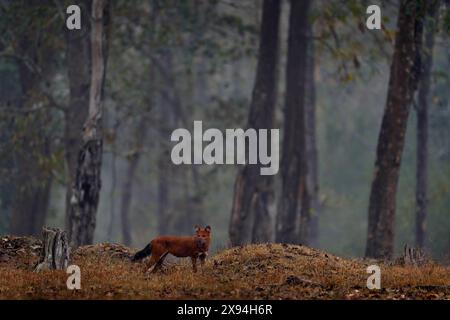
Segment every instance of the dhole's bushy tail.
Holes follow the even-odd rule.
[[[139,251],[133,256],[131,260],[134,261],[132,262],[138,261],[143,259],[151,254],[151,243],[149,243],[145,248]]]

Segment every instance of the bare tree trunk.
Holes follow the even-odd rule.
[[[188,201],[187,206],[188,210],[188,216],[192,219],[190,219],[187,232],[191,232],[193,227],[196,225],[205,225],[203,216],[204,212],[204,196],[206,193],[205,189],[205,185],[202,181],[201,175],[196,164],[189,167],[191,168],[189,177],[190,183],[188,183]],[[184,104],[191,105],[195,105],[195,78],[193,73],[186,72],[187,80],[190,85],[187,89],[188,91],[188,101]],[[203,74],[202,77],[207,77],[207,74]],[[184,123],[185,128],[189,123]],[[178,96],[180,97],[179,93],[177,92]],[[177,100],[181,100],[179,97]],[[186,122],[189,119],[185,119]],[[183,100],[186,101],[186,98]]]
[[[319,177],[318,156],[316,132],[316,102],[315,71],[315,54],[314,41],[309,42],[308,62],[306,68],[306,101],[305,105],[306,111],[306,143],[307,165],[308,169],[307,190],[309,191],[311,216],[309,230],[309,237],[308,241],[309,245],[316,247],[318,246],[320,205],[319,198]],[[313,37],[312,26],[309,25],[309,29],[308,36]]]
[[[447,105],[448,119],[450,119],[450,77],[448,77],[447,84]],[[450,120],[447,127],[448,128],[447,143],[447,156],[450,157]],[[447,58],[449,68],[450,70],[450,44],[448,45]]]
[[[128,158],[128,166],[124,183],[122,190],[121,215],[121,219],[122,233],[123,241],[125,245],[129,245],[132,243],[130,219],[129,216],[129,210],[131,206],[131,201],[133,192],[133,188],[135,177],[135,175],[142,152],[143,144],[145,140],[148,123],[148,119],[146,117],[142,116],[139,123],[135,133],[135,145],[131,153]]]
[[[300,243],[307,244],[309,239],[310,212],[309,203],[310,202],[307,181],[307,171],[306,136],[305,92],[308,55],[308,15],[311,1],[291,1],[288,42],[288,52],[286,76],[286,102],[284,122],[284,128],[283,149],[281,169],[282,179],[282,190],[277,225],[277,241],[287,243]]]
[[[272,216],[271,212],[274,200],[273,183],[273,176],[260,176],[260,165],[245,165],[239,171],[235,182],[233,203],[229,228],[230,241],[232,245],[239,245],[248,242],[263,242],[272,240]],[[276,89],[280,8],[280,0],[264,0],[260,35],[259,56],[255,82],[248,120],[246,128],[263,129],[272,129],[273,125],[276,96]]]
[[[50,195],[50,190],[52,178],[51,173],[40,164],[42,159],[47,157],[51,152],[50,140],[42,128],[48,123],[48,111],[44,110],[36,113],[17,116],[14,120],[15,124],[22,126],[28,123],[22,137],[16,146],[14,154],[14,164],[16,172],[14,179],[15,185],[11,210],[10,233],[17,235],[39,235],[46,218]],[[33,30],[18,38],[17,55],[23,59],[18,60],[18,66],[22,97],[18,102],[18,108],[28,108],[33,102],[33,97],[40,89],[40,79],[33,66],[39,65],[39,54],[50,54],[50,62],[52,52],[46,52],[46,48],[37,48],[32,41],[37,33]],[[39,67],[48,72],[48,62],[43,60]],[[36,6],[39,2],[34,2],[29,5]]]
[[[34,201],[31,213],[32,228],[30,234],[33,235],[37,235],[41,232],[42,228],[45,224],[46,219],[50,200],[50,193],[52,182],[52,178],[49,173],[41,176],[42,180],[41,181],[42,185],[38,187],[38,189],[34,197]]]
[[[28,170],[26,174],[20,173],[17,181],[21,181],[23,188],[18,190],[15,195],[12,208],[12,214],[10,224],[10,232],[15,235],[32,235],[37,236],[40,232],[39,230],[44,226],[47,214],[50,197],[51,179],[47,174],[41,172]],[[30,176],[34,179],[39,180],[39,183],[30,183]],[[21,167],[25,169],[25,165]],[[31,162],[29,158],[27,160]]]
[[[394,250],[394,233],[397,186],[408,117],[411,103],[418,83],[420,68],[420,57],[423,16],[425,3],[412,0],[402,0],[399,10],[393,60],[391,68],[387,100],[378,141],[374,174],[371,190],[369,205],[366,256],[377,258],[391,258]]]
[[[83,126],[88,116],[89,102],[89,92],[91,77],[91,43],[90,39],[91,31],[91,21],[90,16],[92,5],[92,0],[80,0],[75,3],[80,6],[82,17],[82,26],[81,30],[66,30],[66,57],[68,68],[68,72],[70,95],[69,105],[64,114],[65,118],[65,135],[64,139],[65,147],[65,155],[67,166],[66,215],[65,219],[66,225],[66,230],[69,230],[70,212],[70,200],[72,197],[72,190],[76,172],[79,149],[82,142],[82,134]]]
[[[428,111],[430,99],[430,89],[431,73],[433,61],[434,38],[436,30],[438,7],[439,9],[439,1],[434,0],[430,6],[427,15],[429,20],[425,27],[425,41],[422,56],[422,72],[419,85],[418,94],[417,119],[417,147],[416,180],[416,247],[423,248],[426,244],[426,229],[427,207],[427,199],[428,145]]]
[[[154,58],[153,60],[155,67],[158,68],[165,83],[165,88],[160,91],[163,102],[169,107],[162,111],[161,117],[163,126],[168,126],[178,123],[184,127],[188,127],[190,122],[189,118],[185,111],[181,98],[179,86],[177,82],[176,66],[174,66],[174,56],[172,50],[167,48],[161,58],[161,62]],[[195,221],[195,224],[202,224],[203,200],[202,185],[200,182],[200,175],[197,168],[194,164],[191,168],[192,183],[194,187],[190,189],[190,185],[186,180],[188,177],[183,172],[182,177],[186,183],[183,185],[188,189],[184,190],[184,204],[188,213],[182,216],[178,224],[179,230],[189,232],[193,226],[191,222]],[[167,189],[167,178],[160,176],[161,188],[161,195],[165,194]],[[168,206],[164,204],[160,203],[161,213],[161,217]],[[161,147],[164,153],[169,152],[166,145],[162,143]],[[166,128],[162,127],[162,135],[168,135]],[[169,168],[163,168],[164,164],[159,167],[164,171]]]
[[[114,141],[112,142],[111,159],[111,175],[110,200],[110,218],[108,226],[107,234],[107,238],[111,243],[113,236],[114,226],[116,221],[115,199],[117,180],[117,170],[116,166],[117,154],[117,139],[116,139],[119,122],[117,119],[113,131]]]
[[[170,172],[168,169],[167,161],[165,156],[167,156],[167,152],[161,151],[158,161],[158,173],[157,202],[158,230],[159,234],[163,235],[167,233],[169,220],[168,218],[169,202],[169,194],[170,190],[169,186]]]
[[[101,185],[100,175],[101,171],[103,145],[102,128],[103,91],[105,67],[104,46],[104,11],[106,7],[107,1],[103,0],[93,0],[92,7],[91,59],[92,63],[89,106],[89,114],[84,126],[82,136],[82,145],[77,158],[77,168],[70,201],[69,224],[69,236],[71,245],[75,247],[92,243],[96,224],[96,213],[99,200],[99,196]]]
[[[35,268],[35,272],[38,272],[48,270],[65,270],[70,262],[70,250],[69,245],[67,239],[66,232],[58,229],[52,228],[42,228],[43,243],[41,251],[40,259],[38,263]]]
[[[450,77],[447,77],[447,105],[448,119],[450,119]],[[447,157],[449,157],[450,159],[450,123],[448,123],[447,126],[448,130],[447,139]],[[447,62],[448,68],[450,71],[450,41],[447,41]],[[450,0],[445,0],[447,15],[450,15]],[[449,250],[450,248],[450,236],[449,238]]]

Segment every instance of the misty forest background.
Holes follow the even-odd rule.
[[[87,235],[78,244],[109,241],[140,247],[159,234],[192,234],[194,224],[213,226],[213,250],[254,241],[274,241],[304,243],[344,256],[389,256],[389,245],[379,243],[368,247],[368,216],[375,203],[391,203],[382,194],[396,197],[395,216],[385,216],[395,227],[391,233],[397,254],[405,244],[423,246],[438,260],[450,254],[450,77],[449,4],[444,1],[372,1],[339,1],[317,0],[292,1],[220,0],[202,1],[116,0],[104,3],[101,32],[105,70],[98,133],[101,140],[101,184],[97,208],[93,199],[92,239]],[[91,36],[96,22],[90,20],[92,1],[47,1],[0,0],[0,234],[39,235],[43,225],[75,230],[69,221],[74,215],[71,191],[76,178],[83,126],[88,118],[89,94],[98,62],[91,59]],[[174,166],[170,159],[172,130],[182,127],[192,130],[194,120],[203,120],[203,128],[275,127],[281,129],[281,171],[272,178],[255,175],[256,170],[230,165]],[[404,146],[393,143],[402,156],[397,190],[373,183],[378,140],[389,89],[407,98],[396,107],[410,111],[400,115],[407,125]],[[414,74],[390,84],[391,64],[399,66],[419,52],[422,59],[417,84],[398,89],[393,86],[413,82]],[[82,8],[82,30],[67,30],[65,8],[74,2]],[[382,30],[368,30],[365,26],[369,4],[381,5]],[[242,219],[242,211],[255,185],[262,191],[258,208],[249,210],[250,216]],[[395,55],[396,30],[406,30],[398,40],[413,49]],[[422,39],[416,43],[408,36],[414,29]],[[418,166],[417,158],[425,156],[425,165]],[[402,133],[386,130],[396,137],[402,137]],[[396,174],[386,170],[387,180]],[[411,9],[411,4],[428,8]],[[383,232],[375,232],[374,237],[383,237]],[[374,194],[372,187],[383,191]]]

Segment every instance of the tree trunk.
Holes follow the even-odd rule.
[[[420,55],[422,32],[422,21],[425,3],[414,0],[402,0],[399,10],[393,60],[391,67],[387,100],[378,141],[374,174],[371,190],[369,205],[366,256],[377,258],[391,258],[394,250],[394,236],[396,197],[396,192],[408,117],[411,103],[417,86],[420,70]]]
[[[92,7],[91,59],[92,63],[89,106],[89,114],[84,126],[82,136],[82,145],[78,154],[75,180],[72,189],[72,195],[70,201],[69,224],[69,236],[71,245],[75,247],[92,243],[96,224],[96,213],[99,200],[99,196],[101,185],[100,175],[101,171],[103,143],[102,132],[102,113],[104,76],[105,70],[104,47],[104,11],[107,1],[103,0],[93,0]]]
[[[450,119],[450,77],[447,76],[447,119]],[[450,159],[450,120],[448,120],[447,126],[447,130],[448,134],[447,135],[447,150],[446,154],[448,158],[446,159]],[[450,41],[447,41],[447,47],[446,45],[447,53],[447,60],[448,70],[450,70]],[[445,2],[446,6],[447,16],[450,16],[450,0],[446,0]],[[450,248],[450,236],[449,238],[449,250]]]
[[[45,173],[39,172],[40,169],[36,168],[30,168],[23,173],[18,173],[17,181],[21,181],[23,187],[18,189],[15,194],[12,209],[12,215],[10,225],[10,233],[18,236],[29,235],[39,235],[39,231],[45,223],[50,197],[51,181],[53,180]],[[38,160],[36,159],[32,161],[28,158],[29,165],[35,167]],[[39,180],[39,182],[30,182],[30,176],[34,179]],[[26,164],[19,166],[23,169],[26,168]]]
[[[309,191],[311,216],[309,230],[309,235],[308,244],[314,247],[318,247],[320,206],[319,197],[319,181],[318,156],[316,132],[316,102],[315,71],[315,50],[313,41],[309,41],[308,62],[306,68],[306,101],[305,105],[306,117],[306,144],[307,166],[308,170],[307,189]],[[309,29],[308,36],[313,37],[312,26],[309,25]]]
[[[120,124],[117,118],[114,126],[113,133],[114,139],[112,143],[111,150],[111,180],[110,195],[109,193],[110,199],[110,219],[108,224],[107,235],[108,242],[112,242],[114,230],[114,227],[116,223],[116,214],[115,205],[116,201],[117,173],[116,161],[117,159],[117,138],[116,140],[117,133],[117,129]]]
[[[132,242],[130,221],[129,214],[133,192],[133,187],[134,183],[135,175],[142,152],[142,146],[144,142],[146,136],[146,132],[148,124],[148,120],[146,117],[142,116],[139,123],[135,133],[135,145],[128,159],[128,166],[124,183],[122,191],[121,214],[121,219],[122,233],[123,241],[125,245],[130,245]]]
[[[159,145],[161,146],[160,153],[158,161],[158,175],[157,198],[157,206],[158,226],[158,230],[159,234],[163,235],[167,233],[168,229],[168,225],[169,195],[169,188],[170,170],[168,170],[167,157],[168,153],[163,142]]]
[[[82,132],[84,123],[87,119],[89,106],[89,92],[91,76],[91,44],[90,40],[91,30],[91,21],[90,16],[92,5],[92,0],[80,0],[75,3],[80,6],[82,17],[82,26],[81,30],[66,30],[66,56],[68,71],[70,98],[68,107],[64,114],[65,118],[65,134],[64,138],[65,150],[65,157],[67,165],[66,213],[65,219],[66,225],[66,230],[70,230],[69,226],[70,216],[70,200],[72,197],[72,190],[75,179],[79,149],[82,143]]]
[[[171,128],[178,123],[185,128],[189,126],[191,122],[184,109],[181,97],[179,86],[177,82],[176,66],[174,64],[174,55],[171,49],[166,49],[160,60],[153,58],[154,65],[158,68],[165,83],[165,87],[160,92],[163,102],[162,106],[167,105],[167,108],[163,109],[161,113],[161,121],[163,126],[160,133],[164,136],[170,136],[169,132],[167,131],[167,127]],[[202,186],[200,182],[200,175],[197,168],[194,164],[191,168],[192,183],[193,188],[190,187],[187,174],[183,173],[181,175],[184,182],[183,199],[183,204],[187,213],[177,218],[177,230],[181,232],[190,232],[195,224],[202,224],[203,198]],[[166,197],[168,188],[167,177],[163,176],[167,174],[164,164],[160,164],[160,172],[166,172],[160,175],[160,196],[159,208],[161,218],[167,214],[167,204],[163,204],[162,199]],[[162,153],[169,153],[168,146],[164,142],[161,146]],[[163,219],[166,226],[167,224],[167,216]],[[162,229],[168,229],[161,225]],[[191,91],[191,102],[193,96]]]
[[[284,128],[283,149],[281,169],[282,179],[282,190],[277,225],[277,241],[287,243],[300,243],[307,244],[309,237],[310,212],[309,203],[310,202],[307,181],[306,125],[305,102],[307,65],[308,57],[308,15],[311,1],[291,1],[289,25],[287,66],[286,75],[286,103],[284,121]]]
[[[42,230],[43,242],[41,252],[40,259],[38,263],[35,268],[35,272],[38,272],[48,270],[65,270],[69,264],[70,260],[70,250],[69,245],[67,239],[66,232],[58,229],[52,228],[43,228]]]
[[[10,232],[16,235],[39,235],[46,218],[50,195],[51,180],[51,172],[42,165],[42,159],[48,157],[51,152],[50,140],[42,128],[49,122],[48,110],[44,110],[39,112],[17,116],[14,121],[23,132],[21,138],[16,146],[14,154],[14,164],[16,172],[14,179],[14,192],[11,211]],[[43,60],[40,66],[38,56],[46,51],[46,48],[37,48],[32,41],[38,31],[33,30],[18,38],[17,56],[24,58],[18,62],[18,66],[22,97],[18,102],[18,108],[29,108],[34,103],[33,99],[39,91],[40,79],[33,68],[26,61],[31,61],[31,65],[37,65],[48,73],[48,62]],[[36,6],[39,2],[32,2],[31,6]]]
[[[260,165],[244,165],[239,171],[235,182],[233,203],[229,228],[230,241],[232,245],[240,245],[249,241],[254,242],[272,241],[272,216],[271,212],[274,200],[273,187],[273,176],[267,175],[260,175]],[[277,70],[280,9],[280,0],[264,0],[260,35],[259,56],[255,82],[248,120],[247,128],[262,129],[272,129],[273,125],[276,96],[276,77]]]
[[[184,205],[187,211],[184,217],[184,226],[185,232],[190,232],[195,225],[203,225],[203,198],[204,192],[202,192],[203,187],[200,181],[200,175],[198,171],[198,167],[195,164],[190,167],[191,178],[190,185],[189,180],[188,173],[182,175],[183,180],[185,181],[184,200]],[[188,128],[191,122],[185,111],[182,101],[179,87],[176,81],[177,77],[175,73],[176,68],[173,64],[173,56],[171,51],[167,56],[166,60],[168,73],[170,77],[168,84],[170,86],[172,95],[172,101],[171,105],[175,123],[179,122],[183,127]],[[192,98],[193,96],[191,89],[191,99],[187,99],[193,104]],[[193,81],[192,79],[188,79],[189,83]]]
[[[427,194],[428,150],[428,112],[430,97],[430,89],[431,73],[433,61],[433,56],[434,38],[436,30],[438,7],[439,9],[439,0],[434,0],[430,6],[427,15],[429,20],[425,27],[425,41],[422,56],[422,70],[418,92],[417,121],[417,152],[416,175],[416,246],[420,248],[424,248],[426,241]]]

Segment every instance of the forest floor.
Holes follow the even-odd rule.
[[[205,266],[194,274],[188,258],[165,263],[163,270],[157,273],[145,274],[144,263],[133,263],[128,260],[135,250],[116,244],[105,243],[82,247],[73,252],[71,263],[79,266],[81,270],[81,290],[68,290],[66,284],[69,275],[62,271],[47,271],[35,274],[32,270],[38,259],[42,242],[31,237],[0,237],[0,299],[450,299],[450,267],[430,262],[421,267],[397,265],[359,259],[345,259],[321,251],[298,245],[265,244],[236,247],[219,252],[209,257]],[[367,265],[378,264],[381,269],[381,290],[368,290],[365,283],[369,275],[366,271]]]

